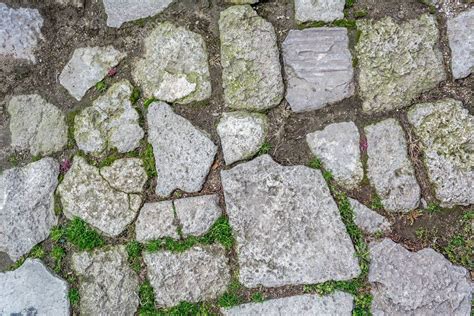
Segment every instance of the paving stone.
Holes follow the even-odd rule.
[[[464,12],[453,18],[448,18],[447,23],[447,32],[451,54],[451,68],[454,78],[457,79],[463,78],[469,76],[474,70],[474,8],[471,9]]]
[[[64,177],[64,179],[58,187],[64,214],[69,220],[77,216],[107,235],[113,237],[118,235],[133,221],[140,206],[141,199],[139,195],[135,194],[128,194],[124,192],[128,187],[139,187],[143,180],[141,177],[142,171],[132,173],[127,170],[118,170],[110,171],[109,178],[119,179],[124,177],[121,175],[117,175],[116,172],[123,173],[137,178],[130,178],[125,187],[113,188],[101,175],[99,169],[88,164],[85,159],[79,156],[75,156],[71,167]]]
[[[5,58],[24,59],[36,64],[35,51],[39,43],[43,38],[41,31],[43,24],[43,19],[38,10],[29,8],[12,8],[3,3],[0,3],[0,58]]]
[[[134,315],[139,304],[138,290],[139,284],[138,277],[129,266],[127,252],[124,245],[120,245],[103,250],[96,250],[92,252],[84,252],[72,254],[72,268],[79,277],[80,311],[80,315]]]
[[[150,203],[145,203],[140,211],[136,224],[136,239],[141,242],[150,241],[166,237],[170,237],[177,240],[181,237],[178,234],[178,226],[176,225],[173,205],[172,201],[160,201],[162,202]]]
[[[297,22],[320,21],[331,22],[335,20],[344,18],[344,14],[343,12],[345,4],[345,0],[316,0],[318,1],[310,0],[295,0],[295,18]]]
[[[227,211],[237,244],[237,252],[240,270],[240,281],[244,286],[252,288],[262,285],[266,287],[274,287],[288,285],[321,283],[330,280],[346,280],[356,277],[360,271],[351,240],[341,219],[338,209],[322,176],[320,171],[303,166],[282,166],[276,163],[266,154],[249,162],[241,164],[229,170],[222,170],[221,175]]]
[[[221,12],[219,22],[221,49],[221,62],[223,69],[222,77],[224,90],[224,97],[226,106],[234,109],[263,110],[271,108],[279,104],[283,96],[284,89],[279,58],[279,52],[277,47],[275,31],[271,23],[262,18],[248,5],[232,6]]]
[[[148,141],[153,147],[156,168],[158,176],[157,180],[156,193],[162,196],[166,196],[172,193],[176,189],[180,189],[187,192],[196,192],[201,190],[217,152],[217,148],[207,135],[195,127],[186,119],[174,113],[170,106],[161,102],[155,102],[150,105],[147,115],[149,130]]]
[[[122,53],[111,46],[107,46],[103,47],[82,47],[75,50],[71,58],[62,71],[59,77],[60,82],[77,101],[81,100],[82,98],[89,89],[105,77],[110,69],[118,64],[126,55],[126,53]]]
[[[224,0],[228,3],[235,4],[254,4],[258,3],[258,0]]]
[[[439,33],[435,17],[431,15],[422,15],[418,19],[410,20],[398,25],[392,18],[387,17],[378,21],[368,20],[359,20],[356,27],[361,33],[356,49],[360,71],[358,76],[359,94],[363,101],[362,108],[365,113],[375,113],[399,109],[411,104],[412,100],[416,98],[423,92],[436,87],[438,83],[446,79],[442,54],[438,47]]]
[[[86,0],[54,0],[55,3],[60,5],[63,6],[73,6],[77,8],[83,8],[84,6],[84,1]]]
[[[23,315],[27,316],[40,315],[69,315],[68,283],[50,272],[39,259],[27,259],[17,270],[0,273],[0,315]]]
[[[10,116],[10,127],[12,146],[24,150],[29,150],[32,155],[48,155],[61,150],[67,141],[67,127],[64,118],[64,114],[55,106],[47,102],[38,94],[30,95],[18,95],[11,98],[8,104],[8,112]]]
[[[190,31],[182,27],[178,27],[168,22],[164,22],[157,25],[144,41],[145,51],[144,57],[137,61],[132,72],[134,79],[143,89],[145,96],[168,102],[175,102],[181,104],[186,104],[195,101],[201,101],[210,97],[211,91],[210,76],[208,66],[208,57],[206,45],[201,35]]]
[[[222,215],[222,211],[218,204],[219,198],[215,193],[211,195],[205,195],[185,198],[179,199],[174,201],[174,204],[177,216],[182,226],[182,233],[183,237],[198,236],[205,234],[218,218]]]
[[[108,150],[117,149],[118,152],[122,153],[130,151],[138,147],[144,135],[144,131],[139,124],[139,116],[136,110],[132,106],[130,98],[133,88],[128,81],[124,80],[112,85],[105,94],[101,96],[94,101],[92,106],[85,109],[75,117],[74,124],[74,136],[79,149],[97,156],[103,154]]]
[[[407,155],[407,143],[404,136],[404,132],[399,123],[394,119],[387,119],[385,120],[365,127],[365,132],[367,139],[368,146],[367,150],[368,158],[367,164],[368,170],[368,177],[371,183],[374,187],[385,209],[392,212],[408,212],[414,209],[418,206],[420,199],[420,188],[416,180],[414,169]]]
[[[52,226],[56,225],[58,220],[54,212],[54,192],[58,183],[59,165],[53,158],[44,158],[20,168],[14,168],[3,171],[0,175],[0,252],[6,252],[13,261],[17,260],[23,255],[29,252],[34,245],[46,239]]]
[[[385,239],[379,242],[373,242],[369,245],[371,261],[368,278],[372,286],[373,301],[371,309],[372,315],[470,315],[472,292],[472,284],[469,280],[468,272],[465,268],[453,265],[440,254],[428,247],[417,252],[410,252],[402,246],[395,243],[389,239]]]
[[[446,99],[435,102],[418,104],[408,111],[408,120],[414,127],[415,134],[420,138],[423,152],[423,158],[429,177],[434,189],[436,197],[444,207],[451,207],[455,205],[467,205],[474,204],[474,157],[473,153],[474,143],[474,116],[470,115],[468,110],[463,107],[461,102],[451,99]]]
[[[332,27],[321,27],[301,30],[290,30],[282,45],[285,70],[288,78],[286,98],[294,112],[308,111],[322,108],[328,105],[342,100],[353,95],[354,91],[352,57],[348,47],[349,41],[346,28]]]
[[[147,268],[148,278],[154,289],[155,294],[155,298],[157,305],[167,307],[176,305],[182,301],[193,302],[214,299],[221,295],[226,291],[230,278],[228,260],[225,256],[225,251],[221,246],[215,245],[210,246],[196,246],[184,252],[176,253],[166,251],[150,253],[146,251],[143,256]]]
[[[109,166],[104,167],[100,169],[100,174],[109,184],[112,188],[128,193],[142,193],[144,184],[147,180],[147,175],[143,165],[143,161],[138,158],[125,158],[123,159],[119,159],[115,161]]]
[[[238,112],[223,113],[222,117],[217,127],[217,132],[220,138],[225,162],[229,165],[237,161],[250,158],[258,152],[265,140],[268,130],[268,121],[266,116],[262,114],[237,111]]]
[[[365,205],[354,199],[349,198],[349,202],[353,210],[354,218],[354,223],[363,230],[368,233],[373,234],[380,232],[385,232],[390,231],[391,227],[390,222],[383,216],[365,206]]]
[[[162,12],[165,9],[174,1],[172,0],[142,0],[137,2],[136,0],[123,0],[119,1],[113,0],[103,0],[103,4],[107,15],[107,26],[112,27],[119,28],[123,23],[152,16]]]
[[[328,125],[323,130],[310,133],[306,135],[306,140],[311,151],[322,163],[325,169],[330,170],[336,181],[341,185],[349,189],[355,188],[363,180],[364,173],[360,156],[360,139],[359,132],[356,125],[352,122],[342,122]]]

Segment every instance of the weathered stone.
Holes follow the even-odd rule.
[[[247,287],[253,288],[261,284],[266,287],[272,287],[288,285],[320,283],[329,280],[346,280],[356,277],[360,271],[351,240],[341,219],[338,209],[322,176],[320,171],[303,166],[282,166],[276,163],[266,154],[251,161],[221,172],[227,212],[236,238],[240,282]]]
[[[294,112],[308,111],[322,108],[331,103],[337,102],[353,95],[354,91],[352,57],[348,47],[349,41],[346,28],[330,27],[322,27],[300,30],[290,30],[282,46],[285,69],[288,79],[286,98]]]
[[[36,63],[36,59],[34,54],[39,42],[43,37],[41,33],[41,29],[43,25],[43,19],[37,9],[23,8],[16,9],[9,7],[4,3],[0,3],[0,57],[4,58],[25,59],[33,63]]]
[[[159,100],[184,104],[209,98],[211,93],[210,76],[208,66],[208,57],[205,43],[201,36],[182,27],[178,27],[168,22],[158,24],[145,40],[145,56],[137,62],[132,72],[135,81],[143,88],[144,94],[148,97],[152,96]]]
[[[148,141],[153,147],[156,167],[158,176],[157,180],[156,193],[162,196],[166,196],[172,193],[176,189],[180,189],[187,192],[196,192],[201,189],[216,155],[217,148],[211,140],[201,131],[196,128],[188,121],[184,118],[175,114],[169,105],[161,102],[153,102],[148,109],[147,117],[149,132]]]
[[[143,0],[139,1],[133,0],[123,0],[119,1],[113,0],[103,0],[105,11],[107,15],[107,26],[116,28],[120,27],[123,23],[155,15],[161,12],[169,6],[174,0]]]
[[[100,169],[100,173],[102,176],[109,184],[112,188],[129,193],[141,193],[144,185],[147,180],[147,175],[141,159],[135,158],[125,158],[123,159],[119,159],[115,161],[109,166],[104,167]]]
[[[54,0],[55,3],[60,5],[63,6],[73,6],[77,8],[83,8],[84,6],[84,1],[86,0]]]
[[[272,24],[262,18],[248,5],[232,6],[221,12],[219,22],[221,49],[221,62],[223,69],[222,77],[224,90],[224,97],[226,106],[235,109],[264,110],[278,105],[282,99],[284,89],[275,32]]]
[[[368,147],[367,151],[368,157],[367,165],[368,169],[368,177],[375,189],[385,209],[392,212],[408,212],[414,209],[418,206],[420,198],[420,188],[416,180],[414,169],[407,155],[407,144],[404,136],[404,132],[399,123],[394,119],[387,119],[378,123],[365,127],[365,131]]]
[[[421,142],[422,149],[424,153],[423,157],[430,179],[434,186],[436,198],[441,201],[442,206],[451,207],[458,204],[465,205],[474,204],[474,116],[470,115],[468,110],[463,107],[461,102],[451,99],[445,99],[436,102],[417,104],[408,112],[408,118]]]
[[[58,183],[59,165],[53,158],[44,158],[29,164],[24,167],[9,169],[0,174],[0,252],[6,252],[13,261],[17,260],[23,255],[29,252],[33,246],[47,238],[50,230],[52,226],[56,225],[58,220],[54,213],[54,192]]]
[[[395,243],[389,239],[385,239],[380,242],[373,242],[369,245],[371,261],[368,278],[372,285],[373,300],[371,310],[373,315],[470,315],[472,293],[472,286],[468,276],[468,272],[465,268],[453,265],[440,254],[428,247],[417,252],[410,252],[402,246]]]
[[[136,239],[141,242],[144,242],[166,237],[170,237],[174,239],[179,239],[178,231],[178,227],[175,222],[174,210],[172,201],[161,201],[163,202],[149,203],[145,203],[140,211],[136,224]]]
[[[438,83],[446,79],[443,63],[443,58],[438,46],[439,33],[435,17],[431,15],[423,15],[416,19],[398,25],[392,18],[388,17],[376,22],[371,20],[358,20],[357,27],[361,33],[360,38],[356,46],[359,68],[359,93],[363,101],[362,107],[364,112],[371,113],[388,111],[402,108],[409,105],[420,93],[436,87]]]
[[[390,222],[383,216],[365,206],[365,205],[354,199],[349,198],[349,202],[353,210],[354,218],[354,223],[363,230],[368,233],[373,234],[379,232],[385,232],[390,231]]]
[[[20,95],[12,97],[8,104],[8,110],[10,117],[10,126],[12,146],[23,150],[28,149],[32,155],[47,155],[61,150],[67,141],[67,128],[64,118],[64,114],[55,106],[47,102],[38,94]]]
[[[304,22],[313,21],[318,21],[331,22],[335,20],[344,18],[344,14],[343,12],[345,4],[345,0],[295,0],[295,17],[296,21],[300,23]]]
[[[13,271],[0,273],[0,315],[23,315],[27,316],[38,315],[69,315],[68,285],[67,282],[52,274],[39,259],[27,259],[20,267]]]
[[[107,46],[105,47],[88,47],[78,48],[74,51],[73,55],[62,71],[59,77],[60,82],[76,100],[81,100],[89,88],[93,86],[99,81],[103,79],[111,68],[119,63],[127,54],[122,53],[111,46]]]
[[[199,236],[205,234],[217,219],[222,215],[222,211],[218,204],[218,196],[215,194],[211,195],[207,195],[191,197],[179,199],[174,201],[174,204],[177,216],[182,226],[182,233],[183,237],[194,236]]]
[[[264,142],[267,134],[268,124],[266,116],[262,114],[243,112],[237,112],[223,113],[222,117],[217,127],[217,132],[221,140],[222,149],[225,161],[227,165],[231,164],[237,161],[250,158],[256,154]]]
[[[360,156],[360,138],[357,126],[352,122],[342,122],[328,125],[322,130],[307,134],[306,140],[310,149],[315,156],[320,159],[325,169],[330,170],[336,181],[343,186],[349,189],[355,188],[362,181],[364,173]]]
[[[469,76],[474,70],[474,7],[469,10],[464,12],[453,18],[449,18],[447,21],[447,32],[451,54],[451,67],[454,79],[459,79]]]
[[[353,303],[353,297],[349,294],[337,290],[335,293],[325,296],[321,296],[314,294],[309,294],[287,297],[265,301],[261,303],[250,303],[241,305],[226,309],[221,308],[221,312],[226,316],[253,315],[325,315],[345,315],[349,316],[352,315]]]
[[[79,277],[80,311],[81,315],[134,315],[139,304],[138,291],[138,277],[129,266],[127,252],[124,246],[117,246],[106,250],[97,250],[91,253],[85,252],[73,254],[72,259],[72,268]]]
[[[224,0],[228,3],[235,4],[254,4],[258,3],[258,0]]]
[[[221,246],[214,245],[212,246],[196,246],[182,253],[175,253],[167,251],[157,252],[153,253],[145,252],[143,256],[148,272],[148,278],[154,289],[156,302],[160,306],[171,306],[176,305],[182,301],[193,302],[198,302],[203,300],[214,299],[224,293],[230,280],[230,275],[228,263],[224,250]]]

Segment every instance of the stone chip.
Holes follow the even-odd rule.
[[[368,233],[373,234],[380,232],[385,232],[390,231],[390,222],[383,216],[365,206],[365,205],[354,199],[349,198],[349,202],[353,210],[354,218],[354,223],[363,230]]]

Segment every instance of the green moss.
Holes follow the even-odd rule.
[[[324,170],[322,176],[323,174],[324,179],[328,182],[328,181],[332,181],[333,180],[333,176],[331,172],[332,171],[326,170]]]
[[[141,269],[142,245],[139,242],[135,241],[131,241],[127,244],[126,248],[128,255],[128,261],[130,265],[134,271],[139,272]]]
[[[34,258],[40,259],[44,258],[45,254],[45,252],[41,245],[35,245],[30,252],[29,257]]]
[[[265,141],[261,146],[257,154],[258,155],[268,154],[270,151],[272,147],[272,145],[267,141]]]
[[[264,301],[264,297],[262,293],[258,292],[256,292],[251,295],[251,301],[256,303],[260,303]]]
[[[59,242],[64,239],[65,235],[65,231],[59,226],[55,226],[51,229],[50,234],[50,239],[55,242]]]
[[[230,283],[229,284],[227,291],[218,299],[218,305],[221,307],[230,307],[235,306],[241,303],[241,299],[239,295],[239,292],[242,287],[242,286],[238,280],[238,276],[234,275]]]
[[[69,292],[68,293],[68,297],[71,305],[75,307],[77,307],[79,303],[80,297],[79,291],[75,288],[70,288]]]
[[[155,308],[155,301],[154,292],[153,288],[148,280],[147,280],[141,284],[139,288],[140,307],[138,311],[139,315],[154,315],[156,311]]]
[[[77,110],[76,111],[72,111],[67,113],[66,118],[66,122],[68,129],[67,138],[68,136],[67,146],[68,150],[74,148],[76,144],[74,136],[75,130],[75,117],[81,112]]]
[[[119,159],[123,157],[122,156],[116,149],[113,149],[106,157],[97,163],[95,165],[100,168],[104,167],[109,166],[114,162]]]
[[[341,20],[336,20],[330,24],[333,26],[340,27],[345,27],[351,29],[355,29],[356,27],[356,21],[352,19],[339,19]]]
[[[131,94],[130,99],[130,103],[131,101],[132,105],[134,104],[140,99],[141,93],[140,89],[136,87],[134,87]]]
[[[14,167],[18,166],[20,161],[20,160],[16,154],[11,154],[8,158],[9,163]]]
[[[358,10],[354,13],[354,17],[357,18],[355,19],[362,18],[368,15],[368,12],[365,10]]]
[[[77,247],[81,250],[91,250],[97,247],[104,245],[104,241],[102,236],[93,229],[86,223],[76,216],[72,221],[69,222],[66,228],[65,235],[68,241]]]
[[[313,159],[312,158],[308,164],[309,167],[315,169],[320,169],[322,165],[321,160],[319,158],[315,157]]]
[[[439,204],[431,202],[432,203],[429,203],[426,209],[426,212],[427,210],[430,214],[439,213],[441,210],[441,208]]]
[[[153,148],[151,144],[146,144],[140,155],[141,160],[142,159],[145,170],[148,176],[148,178],[152,178],[157,176],[157,173],[155,164],[155,160],[153,150]]]
[[[60,216],[58,215],[62,214],[62,206],[59,194],[57,193],[55,193],[54,198],[54,212],[56,216]],[[57,181],[60,183],[62,180],[61,178],[61,181]]]
[[[153,97],[146,99],[144,103],[144,108],[147,109],[150,105],[152,103],[156,101],[158,101]]]
[[[377,210],[381,210],[383,209],[383,205],[380,197],[376,194],[374,194],[374,195],[371,202],[371,208]]]
[[[100,81],[96,83],[95,86],[96,91],[101,92],[103,92],[107,90],[107,85],[104,81]]]
[[[53,260],[55,264],[54,270],[58,273],[61,271],[62,265],[62,261],[66,255],[66,251],[61,247],[56,245],[54,245],[51,250],[50,255]]]

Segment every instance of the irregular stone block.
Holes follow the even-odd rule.
[[[124,191],[126,193],[142,193],[144,184],[147,180],[147,175],[143,165],[143,161],[138,158],[125,158],[123,159],[119,159],[115,161],[109,166],[104,167],[100,169],[100,174],[109,184],[109,185],[118,190]]]
[[[258,0],[224,0],[228,3],[235,4],[254,4],[258,3]]]
[[[349,198],[349,202],[353,210],[354,218],[354,223],[359,227],[366,232],[370,234],[374,234],[378,232],[383,232],[390,231],[390,222],[383,216],[365,206],[365,205],[354,199]]]
[[[145,203],[140,211],[136,224],[136,237],[137,241],[144,242],[166,237],[170,237],[174,239],[179,239],[178,231],[178,227],[175,222],[174,210],[172,201],[161,201],[163,202],[149,203]]]
[[[175,200],[174,203],[176,214],[182,226],[181,228],[183,237],[188,237],[192,235],[197,236],[205,234],[217,219],[222,215],[222,211],[218,204],[218,196],[215,194],[211,195],[207,195],[184,198]]]
[[[107,15],[107,26],[112,27],[119,28],[123,23],[155,15],[162,12],[165,9],[174,1],[172,0],[143,0],[139,1],[133,0],[123,0],[119,1],[113,0],[103,0],[105,11]]]
[[[310,0],[295,0],[295,18],[297,22],[319,21],[330,22],[335,20],[344,18],[344,14],[343,12],[345,4],[345,0],[316,0],[318,1]]]
[[[469,76],[474,70],[474,8],[471,9],[464,12],[453,18],[448,18],[447,23],[447,32],[451,54],[451,68],[454,78],[457,79],[463,78]]]

